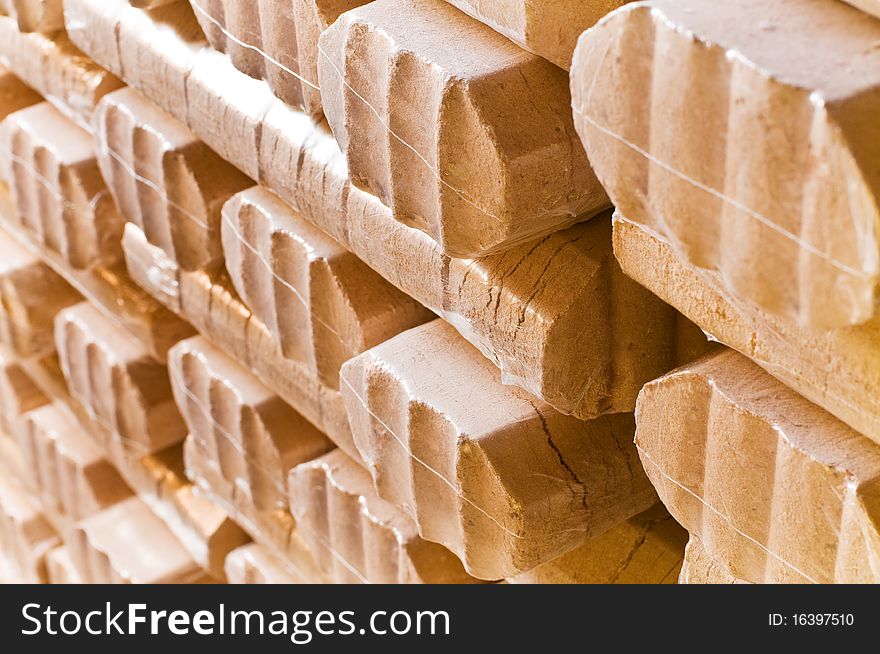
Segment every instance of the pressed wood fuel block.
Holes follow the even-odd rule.
[[[576,549],[507,580],[511,583],[546,584],[673,584],[678,579],[688,538],[687,533],[659,503],[650,509],[621,523]]]
[[[169,371],[175,397],[188,427],[190,435],[227,482],[228,488],[215,490],[216,494],[224,498],[233,498],[236,493],[245,494],[241,499],[257,511],[269,513],[287,508],[286,476],[289,470],[297,464],[310,460],[332,449],[332,443],[293,409],[263,385],[249,372],[201,336],[180,343],[170,354]]]
[[[674,249],[645,228],[619,216],[614,221],[614,251],[624,271],[698,324],[715,338],[750,358],[787,385],[873,440],[880,443],[880,315],[863,325],[829,331],[801,326],[794,320],[768,314],[726,292],[717,274],[698,270],[675,254]]]
[[[142,344],[89,303],[82,303],[62,311],[56,319],[56,344],[62,369],[71,395],[82,404],[102,427],[118,438],[125,450],[141,455],[155,453],[184,440],[186,430],[173,399],[166,367],[153,359]]]
[[[36,33],[22,33],[13,18],[0,16],[0,63],[17,76],[83,129],[89,129],[93,109],[102,96],[122,86],[121,81],[95,63],[74,46],[63,32],[47,35]]]
[[[565,228],[608,207],[607,197],[592,172],[570,119],[568,81],[565,71],[524,50],[441,0],[379,0],[343,14],[320,38],[319,77],[326,116],[346,157],[353,183],[380,197],[400,222],[427,232],[449,256],[472,257],[499,251]]]
[[[783,583],[878,582],[880,554],[880,447],[791,390],[739,354],[724,348],[647,385],[640,396],[637,411],[636,444],[646,471],[672,515],[705,546],[706,553],[734,577],[756,583]]]
[[[182,443],[187,428],[175,405],[166,367],[150,357],[142,345],[91,305],[84,303],[63,311],[56,320],[56,341],[61,367],[71,394],[85,412],[90,432],[102,446],[107,457],[119,470],[124,479],[167,525],[201,566],[221,579],[226,555],[248,539],[224,512],[205,499],[194,495],[192,485],[185,479]]]
[[[0,0],[0,11],[15,20],[19,30],[23,32],[39,32],[50,34],[60,31],[64,28],[63,11],[63,0]]]
[[[46,560],[47,553],[60,544],[60,539],[46,518],[39,510],[34,501],[24,489],[5,475],[0,475],[0,575],[6,583],[47,583]]]
[[[511,577],[572,550],[652,505],[656,497],[639,464],[632,442],[632,414],[617,414],[585,422],[563,415],[519,389],[501,385],[497,370],[442,321],[435,321],[394,338],[346,363],[342,371],[343,392],[356,445],[373,477],[379,496],[404,510],[416,523],[422,538],[445,545],[460,557],[470,575],[489,580]]]
[[[344,11],[366,4],[366,0],[189,0],[194,12],[212,47],[227,54],[235,67],[251,77],[265,80],[275,95],[286,103],[299,108],[316,117],[323,115],[318,80],[318,38]]]
[[[541,56],[567,71],[570,67],[573,53],[579,36],[607,13],[625,4],[629,0],[447,0],[453,5],[496,30],[527,50]]]
[[[575,121],[597,174],[621,214],[671,244],[678,256],[703,271],[718,272],[725,291],[770,313],[819,330],[864,323],[876,313],[880,269],[880,110],[880,23],[838,0],[738,0],[710,4],[697,0],[652,0],[624,6],[582,36],[574,60],[571,82]]]
[[[339,389],[339,369],[345,361],[403,331],[428,321],[433,315],[414,300],[390,284],[360,260],[267,190],[256,187],[232,197],[223,210],[222,237],[227,270],[238,294],[278,342],[285,357],[304,363],[321,384],[333,389]]]
[[[3,175],[9,185],[20,223],[40,246],[57,254],[73,269],[81,270],[111,264],[121,256],[120,244],[123,222],[101,176],[90,135],[69,120],[49,103],[41,103],[8,115],[0,127],[4,152],[0,157],[3,162]]]
[[[67,0],[66,12],[79,26],[71,34],[88,52],[119,73],[159,106],[181,120],[222,157],[248,173],[408,295],[447,319],[502,370],[506,381],[524,387],[562,411],[588,420],[601,413],[631,411],[641,385],[674,367],[682,344],[700,347],[699,338],[681,338],[678,314],[622,275],[611,252],[607,220],[601,217],[488,257],[474,260],[449,258],[425,232],[401,224],[376,197],[350,186],[345,159],[327,128],[275,99],[264,83],[246,77],[194,35],[199,27],[185,2],[148,14],[119,1]],[[188,284],[210,298],[209,279],[183,275],[177,287],[171,261],[159,262],[138,230],[129,230],[126,239],[127,260],[133,276],[168,306],[180,305],[180,290]],[[314,422],[319,419],[302,398],[302,392],[271,382],[259,358],[249,359],[248,348],[235,344],[235,357],[257,372],[260,379]],[[213,287],[217,302],[200,305],[213,308],[219,322],[227,322],[241,332],[258,322],[241,315],[245,308],[218,309],[233,303],[228,288]],[[233,337],[198,329],[232,351]],[[188,320],[199,323],[198,312],[185,310]],[[319,424],[336,441],[337,428]],[[107,52],[101,44],[114,43],[119,32],[119,45]],[[685,334],[700,335],[683,321]],[[155,71],[153,76],[140,75],[143,70]]]
[[[0,229],[0,322],[0,342],[18,357],[37,357],[49,354],[54,350],[54,318],[59,311],[81,301],[81,297],[60,277],[36,256]]]
[[[266,548],[256,543],[250,543],[233,550],[227,557],[225,565],[225,571],[228,583],[235,584],[263,585],[268,584],[293,584],[298,583],[297,577],[287,572],[283,563]]]
[[[139,226],[149,240],[160,248],[184,270],[200,269],[222,262],[219,233],[221,207],[233,194],[252,186],[252,182],[235,168],[221,159],[182,124],[157,108],[134,89],[126,88],[107,95],[97,107],[95,121],[95,135],[98,162],[108,187],[125,219]]]
[[[245,369],[204,338],[196,337],[182,342],[171,352],[169,363],[169,373],[176,399],[190,433],[185,446],[186,474],[217,503],[221,505],[260,543],[281,561],[286,572],[300,583],[324,582],[326,578],[299,536],[288,507],[287,490],[287,473],[295,465],[321,455],[333,447],[329,440]]]
[[[72,560],[84,583],[93,584],[125,583],[138,584],[159,584],[168,583],[181,584],[210,582],[211,578],[204,572],[161,520],[138,498],[132,497],[80,522],[67,544]]]
[[[369,473],[337,449],[313,461],[299,465],[291,471],[289,479],[290,505],[301,536],[334,583],[473,583],[475,579],[466,574],[459,559],[443,546],[421,539],[415,524],[402,510],[377,497]]]
[[[27,482],[34,494],[39,497],[46,512],[62,535],[68,534],[74,523],[130,496],[131,492],[92,436],[77,423],[68,418],[57,405],[51,403],[26,413],[22,418],[25,427],[19,430],[18,440],[23,456],[28,476]]]

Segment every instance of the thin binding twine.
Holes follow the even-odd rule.
[[[598,123],[590,114],[593,103],[594,90],[611,48],[611,40],[609,39],[593,75],[583,106],[573,106],[574,113],[591,125],[594,129],[619,142],[648,161],[685,182],[723,202],[794,243],[812,255],[823,260],[841,272],[860,279],[871,279],[872,275],[848,265],[816,247],[758,212],[717,190],[685,174],[609,128]]]

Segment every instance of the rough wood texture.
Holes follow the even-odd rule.
[[[64,25],[63,14],[63,0],[0,0],[0,12],[14,19],[20,32],[37,32],[52,34],[63,29]]]
[[[275,99],[266,85],[235,71],[226,57],[205,48],[196,22],[185,2],[169,6],[166,12],[143,12],[115,0],[67,0],[66,13],[79,27],[70,34],[84,49],[120,74],[159,106],[181,120],[222,157],[253,177],[407,294],[448,319],[467,338],[503,370],[505,380],[522,386],[562,411],[588,420],[603,411],[631,411],[638,387],[673,367],[677,348],[676,313],[645,292],[635,289],[629,297],[635,321],[595,320],[608,306],[596,310],[595,299],[619,283],[619,274],[601,246],[592,221],[484,260],[449,259],[426,233],[400,224],[377,198],[349,185],[346,162],[328,129]],[[535,336],[519,338],[525,315],[534,316]],[[170,307],[178,294],[173,287],[159,288],[153,283]],[[586,334],[581,327],[590,321],[598,324],[600,332]],[[583,269],[605,272],[597,277],[582,274]],[[268,384],[290,403],[295,402],[273,384]],[[627,360],[628,347],[642,353]],[[579,229],[593,235],[578,241]],[[302,405],[295,408],[312,419]],[[110,51],[102,46],[108,43],[117,44]],[[574,289],[560,295],[560,288]],[[216,342],[227,342],[208,334]]]
[[[618,525],[571,552],[514,577],[508,582],[528,584],[676,584],[682,564],[685,546],[688,541],[687,533],[659,503],[652,508]]]
[[[92,112],[98,101],[107,93],[121,87],[123,82],[96,64],[75,47],[64,33],[57,33],[50,36],[37,33],[22,33],[13,18],[0,16],[0,63],[17,76],[83,129],[90,129]]]
[[[122,257],[120,244],[124,222],[101,176],[90,135],[69,120],[49,103],[41,103],[8,115],[0,126],[0,137],[5,151],[0,157],[3,177],[10,189],[20,222],[42,248],[52,251],[74,270],[89,270],[112,264]]]
[[[285,357],[303,363],[320,383],[332,389],[339,389],[339,369],[345,361],[401,332],[430,320],[434,315],[386,281],[356,257],[271,193],[256,187],[235,196],[223,208],[222,237],[227,270],[238,294],[279,343]]]
[[[414,523],[404,512],[377,496],[369,474],[341,451],[337,449],[313,461],[299,465],[289,473],[290,506],[301,536],[334,583],[442,583],[449,584],[472,583],[476,580],[465,573],[461,563],[453,553],[440,545],[422,540]]]
[[[447,0],[453,5],[499,32],[527,50],[541,56],[564,69],[569,70],[577,41],[581,33],[593,25],[606,14],[630,0]]]
[[[186,426],[180,416],[173,398],[167,369],[147,356],[142,346],[117,325],[88,304],[84,303],[60,313],[56,322],[56,339],[61,367],[69,389],[84,415],[79,416],[125,480],[168,526],[200,565],[222,580],[224,562],[228,552],[248,540],[224,512],[205,499],[194,495],[192,485],[186,480],[181,442],[186,433]]]
[[[3,474],[0,478],[0,575],[13,583],[47,583],[47,575],[45,558],[48,552],[60,544],[60,539],[25,490]]]
[[[400,222],[427,232],[449,256],[474,257],[501,251],[570,226],[608,208],[607,197],[593,175],[571,121],[568,78],[560,68],[515,46],[503,37],[440,0],[379,0],[343,14],[320,38],[319,77],[326,116],[346,157],[353,183],[380,197]]]
[[[4,232],[0,230],[0,324],[0,342],[18,357],[39,357],[54,351],[53,325],[55,316],[61,310],[82,300],[79,294],[41,260]]]
[[[687,544],[683,563],[678,583],[691,585],[702,584],[723,584],[727,585],[748,583],[731,576],[719,562],[715,561],[707,554],[703,545],[696,536],[691,536]]]
[[[176,584],[203,583],[212,581],[190,556],[187,551],[167,528],[140,499],[134,497],[117,504],[79,523],[68,543],[72,560],[83,581],[88,584],[111,583],[152,584],[172,583]]]
[[[74,523],[128,497],[132,493],[91,435],[77,423],[69,419],[59,407],[53,404],[48,404],[22,415],[23,427],[18,433],[18,442],[23,455],[27,477],[26,481],[34,495],[40,499],[43,508],[60,534],[66,535]]]
[[[235,549],[228,555],[225,566],[227,582],[233,584],[263,585],[270,584],[295,584],[300,582],[297,577],[287,572],[283,563],[279,560],[266,548],[256,543],[251,543]]]
[[[98,162],[108,188],[125,219],[138,225],[150,241],[160,247],[185,270],[196,270],[222,262],[220,238],[220,214],[223,204],[235,193],[250,187],[253,183],[235,168],[221,159],[182,124],[145,99],[134,89],[126,88],[107,95],[97,106],[95,120],[95,138]]]
[[[619,414],[585,422],[563,415],[521,390],[501,385],[497,370],[441,320],[406,332],[343,365],[342,386],[354,438],[380,496],[410,514],[423,538],[445,545],[460,557],[469,573],[487,581],[510,577],[568,552],[654,504],[655,494],[637,461],[631,438],[633,429],[632,414]]]
[[[880,447],[795,393],[734,351],[722,349],[645,386],[636,411],[636,443],[645,469],[670,513],[705,545],[708,554],[734,576],[746,581],[780,583],[877,582],[880,556]]]
[[[718,271],[728,292],[771,313],[819,329],[837,328],[867,322],[876,312],[880,274],[880,167],[880,48],[880,23],[837,0],[734,0],[720,4],[691,0],[652,0],[626,6],[582,36],[572,72],[572,93],[576,123],[597,173],[621,214],[670,241],[685,260],[707,271]]]
[[[235,68],[254,78],[265,80],[275,95],[286,103],[302,109],[318,119],[323,112],[318,81],[318,38],[343,12],[366,3],[366,0],[190,0],[190,4],[212,47],[227,54]]]
[[[770,315],[727,294],[718,278],[700,271],[677,256],[673,248],[638,225],[618,215],[614,225],[615,253],[625,272],[678,309],[721,342],[746,355],[793,389],[873,440],[880,443],[880,317],[861,326],[829,331],[799,326],[795,321]]]

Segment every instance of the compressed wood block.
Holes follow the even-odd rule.
[[[60,31],[64,28],[63,11],[63,0],[0,0],[0,10],[8,16],[15,19],[18,29],[22,32],[39,32],[50,34]]]
[[[556,66],[513,45],[491,29],[471,19],[441,0],[379,0],[343,14],[320,38],[319,78],[326,116],[346,157],[353,183],[380,197],[400,222],[427,232],[449,256],[472,257],[490,254],[562,229],[596,214],[608,206],[607,197],[591,171],[570,119],[567,75]]]
[[[676,583],[681,568],[688,537],[686,531],[676,523],[660,503],[650,509],[614,527],[575,550],[510,579],[509,583],[538,584],[664,584]]]
[[[4,119],[7,115],[43,101],[43,98],[20,80],[12,73],[0,65],[0,120]]]
[[[21,426],[23,415],[33,410],[48,404],[50,400],[25,371],[7,352],[0,352],[0,431],[11,437],[18,437]]]
[[[443,317],[502,370],[505,381],[525,388],[562,410],[583,418],[631,410],[641,385],[687,359],[691,350],[705,348],[705,339],[677,313],[622,274],[612,252],[608,218],[599,218],[504,253],[477,260],[445,258],[430,238],[415,229],[401,229],[385,206],[364,192],[351,193],[345,244],[389,281]],[[295,232],[285,218],[297,215],[267,190],[254,189],[232,199],[233,206],[243,206],[249,211],[224,212],[223,237],[236,236],[234,243],[242,254],[226,246],[227,268],[236,269],[235,258],[264,251],[263,259],[278,261],[279,256],[270,256],[269,244],[279,249]],[[260,311],[266,325],[279,322],[277,298],[292,286],[301,285],[302,274],[276,264],[271,268],[277,293],[261,301],[247,293],[240,281],[236,286],[255,312]],[[296,332],[279,326],[279,333],[288,332],[292,341]],[[255,272],[249,279],[260,281]]]
[[[157,452],[182,441],[186,437],[187,430],[174,401],[166,367],[153,359],[143,345],[91,304],[82,303],[61,311],[56,320],[56,344],[62,369],[72,396],[84,406],[93,418],[120,440],[125,449],[141,456]]]
[[[124,220],[118,211],[101,175],[90,135],[69,120],[49,103],[42,103],[8,115],[0,127],[3,144],[7,150],[2,157],[3,173],[10,189],[20,222],[42,247],[55,252],[73,269],[89,269],[114,263],[122,257],[120,244]]]
[[[181,120],[222,157],[247,172],[401,290],[446,319],[503,370],[505,381],[520,385],[563,411],[588,420],[603,412],[631,411],[641,385],[669,370],[678,358],[678,315],[651,295],[623,279],[608,248],[607,225],[595,220],[485,259],[449,259],[425,232],[401,224],[376,197],[350,186],[345,159],[326,125],[318,123],[274,98],[264,83],[253,81],[234,69],[227,58],[209,49],[199,60],[210,63],[213,73],[200,75],[198,94],[191,78],[190,92],[174,97],[199,98],[198,111],[189,112],[186,106],[167,102],[165,87],[184,85],[184,71],[159,88],[155,79],[141,79],[127,68],[124,77],[158,105]],[[139,50],[142,68],[167,71],[182,59],[175,53],[186,45],[187,18],[179,16],[172,22],[153,23],[130,6],[105,24],[97,0],[69,0],[67,14],[82,13],[81,21],[105,42],[115,40],[116,29],[127,31],[125,45]],[[148,248],[131,233],[127,260],[133,276],[169,307],[179,306],[179,290],[167,262],[147,255]],[[317,425],[308,408],[259,375],[263,381]],[[95,57],[101,52],[85,38],[81,43]],[[229,340],[208,333],[213,342],[226,344]],[[242,97],[258,110],[243,110]],[[331,428],[321,428],[339,443]],[[586,335],[585,325],[596,331]]]
[[[433,314],[389,283],[360,260],[271,193],[258,186],[233,197],[223,208],[222,237],[227,270],[238,294],[276,339],[286,357],[303,363],[329,388],[339,389],[339,369],[345,361],[401,332],[430,320]]]
[[[874,441],[880,443],[880,317],[860,326],[829,331],[799,326],[794,320],[770,315],[726,293],[718,276],[704,274],[677,256],[673,248],[642,227],[618,215],[614,225],[615,253],[625,272],[692,319],[716,339],[750,358],[800,394],[828,411]]]
[[[250,372],[202,337],[195,337],[182,342],[171,351],[169,358],[169,373],[176,402],[189,430],[190,438],[195,439],[201,448],[211,453],[210,459],[239,494],[243,493],[256,510],[268,512],[287,509],[287,473],[294,466],[320,456],[334,447],[325,436],[263,384]]]
[[[225,270],[221,268],[208,271],[181,272],[174,262],[167,259],[162,250],[148,243],[138,227],[130,223],[126,229],[124,244],[128,264],[133,276],[157,299],[186,319],[204,336],[253,373],[265,384],[335,443],[354,456],[358,456],[354,446],[341,394],[338,389],[323,385],[315,374],[301,362],[285,357],[278,342],[271,333],[238,297]]]
[[[64,527],[57,530],[65,535],[72,524],[130,496],[132,493],[91,435],[53,403],[30,411],[23,416],[24,428],[18,431],[18,439],[28,474],[27,482],[34,494],[39,497],[47,514]]]
[[[878,580],[880,489],[880,447],[783,385],[738,353],[722,349],[645,386],[636,411],[636,443],[645,469],[670,513],[690,532],[700,538],[710,556],[736,577],[751,582],[789,583],[874,582]]]
[[[96,64],[75,47],[63,32],[50,35],[21,32],[13,18],[0,16],[0,63],[82,128],[89,130],[93,109],[102,96],[122,86],[121,81]]]
[[[627,0],[447,0],[453,5],[499,32],[527,50],[541,56],[568,71],[579,35],[609,12],[625,4]]]
[[[286,574],[292,577],[298,584],[324,584],[330,581],[303,541],[288,508],[271,511],[258,511],[253,503],[242,493],[237,492],[235,484],[225,477],[217,460],[212,458],[215,452],[208,449],[195,438],[188,438],[184,445],[184,453],[186,474],[198,488],[199,492],[234,518],[257,543],[271,553],[282,566]]]
[[[568,552],[654,504],[655,494],[637,463],[632,441],[632,414],[617,414],[585,422],[563,415],[521,390],[500,384],[498,371],[443,321],[435,321],[394,338],[346,363],[341,370],[343,393],[356,445],[373,477],[379,496],[406,511],[416,523],[422,538],[443,544],[460,557],[470,575],[487,580],[509,578]]]
[[[691,535],[686,548],[682,567],[678,583],[691,585],[698,584],[728,585],[749,583],[736,578],[724,569],[723,565],[711,558],[698,538]]]
[[[126,88],[107,95],[96,108],[95,135],[98,162],[108,187],[125,219],[138,225],[151,242],[158,245],[185,270],[204,268],[222,261],[220,237],[220,214],[223,204],[235,193],[252,186],[253,182],[232,166],[221,159],[182,124],[157,108],[134,89]]]
[[[75,566],[85,583],[122,583],[145,584],[180,583],[205,583],[211,580],[189,555],[187,551],[168,529],[139,498],[132,497],[80,522],[67,545]]]
[[[299,108],[316,117],[323,115],[318,78],[318,38],[343,12],[367,3],[363,0],[190,0],[193,10],[213,49],[227,54],[235,67],[253,78],[265,80],[274,94],[286,103]]]
[[[60,310],[81,301],[80,295],[49,267],[5,232],[0,230],[0,318],[0,341],[18,357],[39,357],[54,350],[53,324],[55,316]]]
[[[858,8],[867,13],[880,18],[880,1],[876,0],[843,0],[853,6]]]
[[[477,581],[465,572],[459,559],[448,549],[420,538],[415,524],[404,512],[376,495],[369,473],[338,449],[312,461],[300,465],[289,472],[290,509],[297,522],[298,531],[334,583],[473,583]]]
[[[3,474],[0,478],[0,557],[3,561],[0,567],[9,569],[19,583],[46,583],[47,579],[45,556],[48,552],[60,544],[60,539],[27,492]]]
[[[269,549],[256,543],[252,543],[242,546],[231,552],[227,557],[225,569],[228,583],[235,584],[261,585],[274,584],[294,584],[299,583],[298,578],[287,571],[283,562],[278,559]]]
[[[735,0],[716,7],[697,0],[653,0],[627,5],[582,36],[572,71],[572,94],[576,123],[597,173],[621,214],[670,242],[685,260],[707,271],[718,271],[727,293],[776,315],[819,329],[836,328],[866,322],[876,313],[880,272],[880,122],[874,119],[880,110],[880,23],[835,0],[782,0],[769,7],[759,0]]]
[[[47,573],[47,583],[55,585],[79,585],[83,583],[71,557],[69,547],[62,545],[49,551],[45,557]]]

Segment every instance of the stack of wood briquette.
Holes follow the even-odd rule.
[[[828,0],[648,0],[0,0],[0,448],[0,576],[11,581],[174,583],[602,583],[875,581],[880,575],[880,323],[876,317],[880,263],[880,24],[876,2]]]

